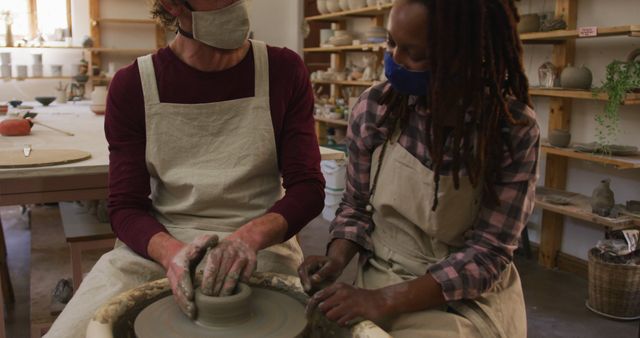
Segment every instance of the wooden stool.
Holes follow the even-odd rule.
[[[93,215],[88,213],[84,208],[73,203],[65,202],[61,202],[59,205],[65,236],[70,248],[71,254],[72,275],[74,292],[78,289],[83,277],[82,273],[81,256],[83,251],[101,249],[106,249],[113,248],[115,241],[115,234],[113,234],[110,224],[101,222]]]

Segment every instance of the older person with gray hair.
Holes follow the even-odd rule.
[[[287,49],[268,46],[258,41],[248,40],[249,20],[245,0],[154,0],[152,13],[166,28],[176,28],[178,33],[169,46],[138,60],[118,72],[112,81],[108,98],[105,128],[110,150],[109,211],[113,229],[119,239],[115,248],[100,259],[45,337],[83,337],[89,320],[98,307],[117,294],[152,280],[168,277],[177,303],[186,315],[195,318],[197,310],[193,302],[194,288],[200,287],[203,293],[214,296],[231,294],[240,279],[247,280],[255,270],[294,274],[303,256],[294,235],[322,210],[324,181],[319,168],[320,155],[314,129],[312,92],[305,65],[297,54]],[[193,272],[199,262],[203,270],[202,276]]]

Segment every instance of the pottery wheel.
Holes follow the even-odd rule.
[[[246,321],[235,326],[206,327],[198,325],[181,312],[172,295],[163,298],[150,305],[140,312],[135,321],[134,327],[137,338],[180,338],[184,337],[199,338],[232,337],[236,338],[245,337],[265,337],[282,338],[299,336],[304,330],[307,324],[304,305],[293,298],[283,293],[262,288],[253,287],[251,298],[251,317]]]

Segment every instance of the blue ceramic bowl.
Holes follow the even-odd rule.
[[[44,106],[48,106],[50,104],[55,101],[56,97],[46,96],[38,96],[40,97],[35,97],[35,100],[40,103]]]
[[[13,108],[16,108],[21,105],[23,101],[19,100],[12,100],[8,102]]]

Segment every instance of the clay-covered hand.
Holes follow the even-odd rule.
[[[305,291],[311,295],[323,288],[334,283],[342,273],[344,265],[336,259],[328,256],[308,256],[298,269],[298,273]]]
[[[181,310],[192,319],[196,317],[196,309],[194,301],[194,294],[193,279],[196,267],[200,262],[209,248],[215,247],[218,242],[218,237],[215,235],[201,235],[191,242],[182,247],[171,259],[167,271],[167,276],[173,292],[174,297]]]
[[[209,252],[206,259],[201,287],[201,292],[206,295],[213,296],[228,296],[234,293],[235,288],[240,280],[247,282],[256,269],[257,263],[257,252],[241,239],[237,238],[226,238],[220,242],[218,246]]]
[[[316,293],[311,297],[307,306],[307,315],[318,309],[324,313],[326,317],[341,326],[346,326],[350,325],[355,321],[364,319],[373,321],[377,321],[391,315],[390,307],[390,303],[381,291],[377,290],[370,290],[358,288],[344,283],[336,283]]]

